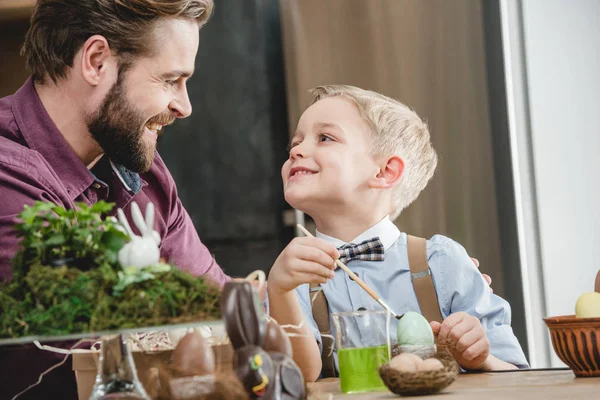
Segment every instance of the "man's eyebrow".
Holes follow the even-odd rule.
[[[173,71],[167,72],[160,75],[161,80],[162,79],[170,79],[184,77],[182,78],[187,78],[192,76],[194,72],[194,71],[173,70],[175,71]]]

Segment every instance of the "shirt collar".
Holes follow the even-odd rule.
[[[84,192],[96,179],[84,163],[79,159],[49,116],[40,99],[35,89],[33,80],[31,76],[15,94],[12,110],[23,137],[30,148],[39,152],[57,175],[73,200]],[[143,182],[137,173],[131,171],[120,165],[116,165],[111,162],[111,166],[127,190],[137,194],[141,189]]]
[[[359,235],[350,242],[349,243],[357,244],[374,237],[378,237],[382,243],[386,252],[396,241],[400,235],[400,231],[394,223],[390,220],[389,215],[382,219],[382,220]],[[332,244],[338,248],[348,243],[338,239],[324,234],[316,230],[316,237],[324,240]]]

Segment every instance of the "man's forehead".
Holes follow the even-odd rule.
[[[194,21],[182,19],[170,18],[166,18],[157,22],[151,36],[150,34],[151,46],[151,57],[160,59],[164,62],[173,64],[173,70],[177,65],[177,70],[189,74],[193,72],[195,59],[198,48],[199,36],[199,29],[198,24]]]

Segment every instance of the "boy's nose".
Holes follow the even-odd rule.
[[[290,150],[290,158],[303,158],[304,156],[305,150],[302,149],[303,145],[303,143],[300,143],[296,145]]]

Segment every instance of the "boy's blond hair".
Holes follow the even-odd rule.
[[[366,90],[351,86],[339,85],[328,85],[314,88],[309,91],[314,96],[313,104],[324,98],[340,96],[350,99],[356,104],[360,114],[371,128],[371,146],[370,155],[388,157],[394,155],[401,157],[404,161],[405,167],[402,177],[394,189],[392,210],[390,210],[390,216],[392,220],[396,219],[404,209],[414,201],[425,187],[433,175],[437,164],[437,155],[431,143],[429,131],[426,123],[412,110],[400,102],[375,92]]]

